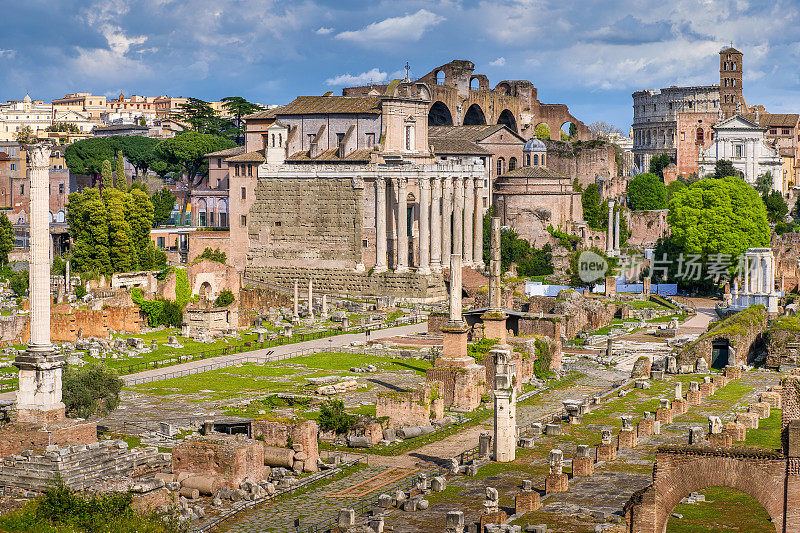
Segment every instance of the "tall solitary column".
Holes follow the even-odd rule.
[[[293,312],[293,317],[298,319],[299,315],[299,286],[298,281],[296,278],[294,281],[294,289]]]
[[[449,269],[450,263],[450,259],[452,252],[452,235],[453,227],[452,223],[453,201],[453,179],[449,177],[443,178],[442,219],[442,266]]]
[[[432,181],[431,225],[431,269],[436,272],[441,272],[442,261],[441,257],[442,253],[442,223],[441,188],[442,184],[440,178],[434,177]]]
[[[607,232],[606,255],[613,255],[614,245],[613,219],[614,207],[614,201],[610,199],[608,202],[608,227]]]
[[[314,319],[313,304],[313,283],[311,279],[309,279],[308,286],[308,318]]]
[[[489,283],[489,309],[481,316],[484,327],[484,337],[490,339],[497,339],[499,345],[503,345],[507,343],[506,315],[502,307],[501,278],[500,217],[492,217],[491,222],[490,247],[490,257],[489,268],[490,272]]]
[[[482,269],[484,267],[483,254],[483,218],[484,214],[483,205],[483,198],[481,193],[482,183],[482,179],[475,178],[474,183],[475,209],[474,220],[473,243],[474,243],[473,252],[473,261],[475,266]]]
[[[431,210],[430,201],[430,179],[426,176],[419,177],[419,190],[420,194],[419,207],[419,260],[418,273],[424,275],[430,274],[430,243],[431,239],[430,228],[430,214]]]
[[[463,257],[467,266],[473,266],[473,252],[474,244],[473,240],[474,218],[475,210],[474,179],[469,177],[464,179],[464,205],[463,238]]]
[[[388,269],[387,254],[387,217],[386,194],[386,182],[384,178],[378,177],[375,182],[376,192],[376,261],[374,271],[379,273],[384,272]]]
[[[55,353],[50,340],[50,244],[49,221],[49,181],[50,147],[43,145],[37,145],[29,150],[32,164],[30,183],[30,259],[29,267],[30,286],[30,340],[27,351],[17,357],[14,364],[19,368],[19,390],[17,394],[18,420],[28,422],[46,422],[63,420],[65,416],[62,398],[62,370],[65,363],[64,355]]]
[[[397,239],[398,247],[397,265],[396,272],[406,272],[409,270],[408,266],[409,248],[408,244],[407,209],[407,179],[403,177],[394,179],[397,186],[398,195],[397,216]]]
[[[620,239],[620,218],[621,214],[619,209],[615,211],[614,226],[614,246],[615,254],[619,255],[621,246]]]
[[[464,188],[462,178],[455,177],[453,181],[453,216],[452,245],[453,249],[452,254],[461,256],[463,260],[463,237],[464,203]]]

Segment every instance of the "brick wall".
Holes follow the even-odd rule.
[[[265,420],[252,420],[251,425],[252,437],[261,440],[262,439],[267,445],[283,447],[287,445],[288,440],[291,436],[292,443],[303,445],[303,450],[308,456],[305,461],[304,472],[315,472],[317,468],[317,461],[319,457],[318,438],[319,429],[317,423],[313,421],[296,422]]]
[[[109,329],[119,332],[124,332],[136,334],[141,331],[142,321],[138,307],[105,307],[101,310],[81,309],[74,309],[69,313],[51,313],[51,339],[55,342],[74,342],[77,338],[80,330],[83,338],[94,337],[110,338]]]
[[[655,244],[658,239],[669,234],[669,227],[666,219],[668,210],[632,211],[627,212],[628,221],[627,222],[631,235],[627,242],[628,245],[635,246],[647,244]]]
[[[182,442],[173,448],[172,461],[172,470],[175,475],[183,472],[213,476],[218,478],[221,484],[229,488],[238,489],[240,483],[246,478],[256,481],[263,480],[265,471],[264,464],[264,449],[262,443],[239,435],[233,436],[216,434]]]

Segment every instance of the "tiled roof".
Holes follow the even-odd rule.
[[[331,148],[324,151],[314,158],[310,157],[309,151],[302,151],[294,154],[287,158],[287,161],[294,162],[369,162],[371,159],[370,154],[372,149],[358,149],[353,151],[341,158],[338,155],[338,148]]]
[[[4,160],[3,161],[7,160],[11,160],[10,156],[7,153],[0,151],[0,160]]]
[[[244,153],[240,155],[235,155],[226,159],[226,162],[241,163],[243,162],[248,163],[256,162],[254,163],[262,163],[265,161],[265,157],[261,151],[254,151],[252,152]]]
[[[468,140],[433,137],[429,137],[429,142],[433,148],[435,154],[440,155],[468,155],[487,156],[493,154],[474,142]]]
[[[243,154],[245,150],[245,146],[238,146],[231,148],[206,154],[205,157],[213,157],[211,156],[220,157],[240,155]]]
[[[797,125],[799,114],[782,114],[760,113],[758,117],[758,124],[762,127],[793,127]],[[742,116],[751,121],[755,122],[755,113],[743,113]]]
[[[562,179],[566,177],[546,167],[540,166],[523,166],[507,172],[497,178],[499,179],[506,178],[560,178]]]
[[[497,131],[507,127],[501,124],[495,125],[478,125],[456,126],[433,126],[429,127],[429,139],[436,138],[466,140],[476,142],[484,139]],[[509,130],[513,135],[518,136],[517,134]]]
[[[110,125],[98,125],[93,128],[94,131],[110,131],[127,130],[131,130],[148,131],[148,127],[134,124],[114,124]]]
[[[262,119],[276,117],[284,115],[327,114],[381,114],[381,98],[373,97],[316,96],[315,96],[298,97],[291,103],[268,111],[258,112],[245,118]]]

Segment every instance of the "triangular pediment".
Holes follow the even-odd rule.
[[[764,128],[740,115],[734,115],[717,123],[713,126],[715,130],[725,129],[752,129],[763,130]]]

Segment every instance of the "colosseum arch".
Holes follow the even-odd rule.
[[[447,105],[440,101],[436,101],[430,108],[428,116],[428,122],[429,126],[453,126],[453,120],[452,115]]]
[[[749,449],[664,446],[657,451],[653,484],[635,493],[624,507],[630,533],[662,533],[666,531],[666,524],[676,505],[692,492],[700,492],[714,486],[734,488],[749,495],[762,505],[775,525],[776,533],[800,533],[800,523],[790,517],[784,517],[787,461],[782,453]]]
[[[486,120],[485,115],[482,108],[477,104],[472,104],[467,110],[464,116],[462,123],[464,125],[486,125]]]
[[[517,126],[516,119],[511,111],[505,108],[500,114],[497,121],[497,124],[503,124],[513,131],[517,133]]]

